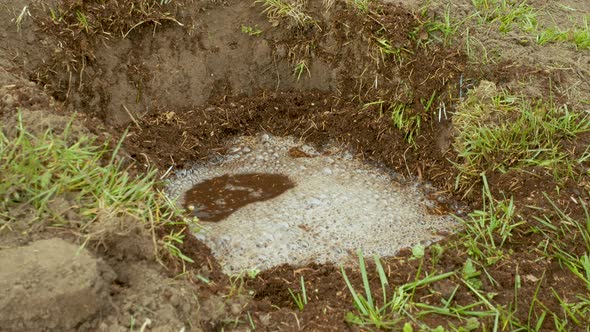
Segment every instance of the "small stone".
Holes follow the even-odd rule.
[[[250,148],[246,146],[246,148],[245,146],[242,150],[242,152],[246,153],[250,153],[251,151],[251,149]]]
[[[327,175],[330,175],[334,172],[329,168],[325,168],[322,170],[322,174],[323,173]]]

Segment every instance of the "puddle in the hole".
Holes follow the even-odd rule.
[[[182,205],[192,200],[191,188],[197,185],[201,203],[193,205],[197,215],[201,215],[202,228],[194,235],[207,244],[225,271],[230,274],[253,268],[262,270],[283,264],[302,265],[313,262],[347,263],[356,259],[356,252],[360,249],[367,255],[391,256],[396,254],[400,249],[413,246],[418,243],[429,243],[442,239],[444,233],[452,232],[457,225],[450,216],[428,213],[441,210],[434,188],[417,182],[407,183],[392,171],[369,165],[355,158],[344,149],[333,145],[315,149],[293,138],[280,138],[263,134],[257,137],[241,137],[231,143],[226,155],[195,166],[191,169],[178,171],[167,187],[167,193]],[[274,175],[279,183],[272,197],[258,198],[255,193],[272,182]],[[222,203],[234,206],[231,211],[221,211]],[[203,220],[221,220],[216,222],[208,222]],[[288,187],[282,194],[277,192]],[[251,174],[259,174],[257,179]],[[227,190],[228,186],[236,190]]]
[[[252,203],[264,201],[278,196],[287,190],[294,187],[294,183],[286,176],[279,174],[249,173],[247,174],[237,174],[229,175],[227,174],[201,182],[192,187],[185,195],[185,207],[202,221],[207,221],[216,222],[224,219],[240,208]]]

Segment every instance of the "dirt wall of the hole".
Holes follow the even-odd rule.
[[[256,90],[311,89],[326,91],[334,89],[337,70],[318,58],[313,59],[298,79],[293,71],[294,66],[287,47],[272,42],[274,32],[260,6],[254,6],[249,2],[241,1],[229,6],[219,6],[203,11],[190,7],[185,9],[189,15],[182,21],[184,26],[173,23],[166,23],[165,27],[145,26],[131,32],[127,38],[107,43],[97,48],[91,65],[85,68],[76,87],[77,92],[68,94],[72,107],[100,114],[109,123],[120,124],[131,121],[129,113],[136,117],[140,117],[153,110],[165,109],[175,111],[191,108],[206,103],[211,96],[249,94]],[[251,36],[241,31],[242,26],[256,27],[262,30],[264,35]],[[64,76],[62,84],[72,84]]]

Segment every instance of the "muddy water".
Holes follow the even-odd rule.
[[[271,199],[280,195],[289,189],[293,188],[296,185],[286,176],[279,174],[250,173],[244,174],[225,175],[217,177],[198,183],[185,194],[185,207],[202,221],[217,222],[226,218],[238,209],[255,202],[259,202]]]
[[[228,275],[251,269],[263,270],[283,264],[304,265],[311,262],[345,264],[356,261],[355,253],[360,249],[367,255],[391,256],[400,250],[421,243],[425,244],[441,239],[441,234],[451,232],[456,225],[451,217],[429,211],[438,211],[437,198],[424,195],[435,191],[425,184],[406,181],[393,171],[364,163],[344,147],[331,144],[319,147],[312,147],[292,137],[283,138],[263,134],[253,137],[241,137],[228,144],[226,156],[212,156],[211,161],[197,164],[191,169],[176,171],[165,191],[181,205],[193,207],[201,221],[194,229],[194,235],[209,247]]]

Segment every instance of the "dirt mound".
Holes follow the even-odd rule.
[[[8,249],[0,251],[0,312],[0,324],[5,331],[41,330],[46,331],[71,331],[106,311],[109,307],[108,297],[110,284],[115,278],[114,272],[103,262],[91,256],[90,252],[59,239],[51,239],[34,242],[27,246]]]

